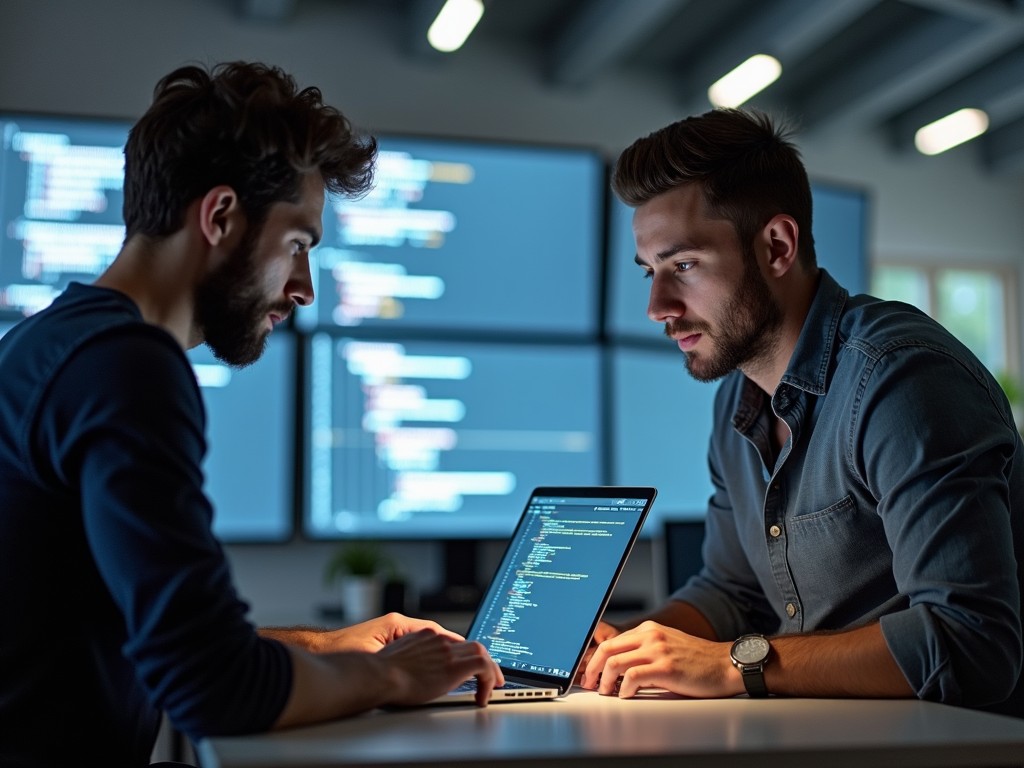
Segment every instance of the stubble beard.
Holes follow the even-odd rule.
[[[267,316],[272,313],[285,318],[293,307],[291,302],[271,302],[266,299],[253,256],[260,232],[259,226],[246,231],[245,236],[220,267],[209,275],[197,288],[195,302],[195,322],[204,340],[216,358],[232,367],[241,368],[256,362],[264,353],[270,331],[265,326]]]
[[[712,353],[705,355],[694,351],[686,352],[685,363],[688,373],[695,379],[702,382],[713,382],[742,367],[750,367],[769,360],[778,344],[778,329],[782,326],[783,314],[757,267],[752,254],[746,253],[744,275],[735,293],[718,314],[715,323],[678,321],[666,323],[665,334],[671,336],[700,333],[712,343]]]

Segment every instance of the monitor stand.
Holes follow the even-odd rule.
[[[443,581],[440,589],[430,593],[423,593],[420,598],[420,608],[422,612],[471,612],[475,611],[482,597],[483,590],[478,581],[477,568],[479,557],[479,541],[471,539],[440,541],[443,548]]]

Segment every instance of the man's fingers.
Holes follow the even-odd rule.
[[[504,684],[504,678],[500,669],[480,643],[473,641],[459,643],[453,647],[454,672],[460,681],[475,676],[477,681],[477,689],[475,693],[475,700],[478,706],[485,706],[489,701],[494,688]]]
[[[618,677],[618,673],[608,670],[608,666],[613,660],[625,653],[636,650],[640,646],[641,637],[631,630],[617,635],[603,642],[594,650],[581,681],[583,687],[591,689],[598,689],[604,692],[609,684],[605,679],[609,674],[613,675],[613,679]]]

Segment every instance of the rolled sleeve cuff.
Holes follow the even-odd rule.
[[[880,620],[881,629],[889,650],[900,669],[915,692],[918,698],[956,705],[963,704],[963,693],[956,679],[949,650],[937,625],[936,620],[925,605],[916,605],[902,611],[882,616]]]

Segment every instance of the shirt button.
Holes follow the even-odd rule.
[[[793,618],[796,613],[796,606],[792,603],[787,603],[785,609],[788,617]]]
[[[774,539],[780,536],[782,531],[780,527],[776,525],[772,525],[769,529],[770,534]]]

